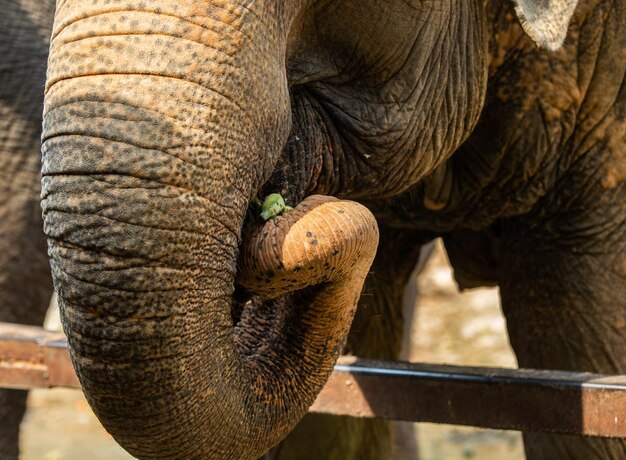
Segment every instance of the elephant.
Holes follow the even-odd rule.
[[[0,321],[38,325],[43,323],[53,287],[46,250],[46,244],[39,202],[40,178],[40,143],[46,63],[54,11],[54,0],[0,0],[0,48],[2,52],[0,59]],[[27,391],[0,389],[0,459],[7,460],[17,459],[19,423],[25,411]]]
[[[396,359],[402,330],[401,294],[425,242],[442,236],[460,288],[499,284],[511,343],[522,367],[617,373],[626,371],[626,183],[625,4],[616,0],[256,0],[58,0],[51,35],[43,115],[41,203],[51,271],[72,359],[87,399],[104,427],[136,458],[227,459],[283,458],[390,459],[393,430],[385,421],[306,415],[341,351],[369,358]],[[626,441],[539,433],[523,434],[528,459],[620,459],[626,457]],[[277,192],[295,209],[262,223],[256,201]],[[15,280],[25,265],[20,252],[21,267],[2,267]],[[29,266],[29,275],[42,257],[34,248]],[[24,230],[14,233],[21,242],[37,233]],[[32,183],[19,190],[33,202]],[[43,271],[36,284],[44,291],[48,281]],[[34,296],[31,286],[13,296]],[[24,138],[35,139],[36,121]],[[21,194],[8,192],[9,205]],[[39,297],[28,310],[41,309]]]

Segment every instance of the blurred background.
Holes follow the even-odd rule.
[[[516,368],[516,361],[508,343],[504,318],[501,313],[497,288],[477,289],[459,293],[457,289],[441,243],[437,241],[435,249],[418,280],[418,308],[412,322],[411,361],[422,362]],[[32,390],[29,399],[29,409],[23,425],[21,442],[22,460],[114,460],[131,459],[100,426],[80,392],[75,390]],[[416,434],[418,438],[420,460],[524,460],[521,434],[514,432],[430,424],[416,424]],[[61,330],[56,312],[51,311],[45,326],[52,330]]]

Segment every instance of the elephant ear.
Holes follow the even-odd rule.
[[[579,0],[515,0],[516,4],[516,11],[520,19],[523,28],[528,35],[540,46],[549,50],[554,51],[561,47],[565,39],[570,21]]]

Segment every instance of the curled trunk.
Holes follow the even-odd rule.
[[[127,0],[125,5],[68,0],[58,3],[49,66],[44,125],[42,204],[52,269],[73,361],[88,400],[106,428],[124,448],[139,458],[256,458],[286,435],[311,404],[328,375],[344,341],[364,278],[375,253],[377,234],[374,218],[361,205],[313,196],[245,239],[240,256],[241,231],[248,204],[272,171],[289,133],[289,101],[284,69],[284,11],[275,11],[272,1],[256,10],[229,2],[136,2]],[[240,312],[233,314],[236,279],[255,299]]]

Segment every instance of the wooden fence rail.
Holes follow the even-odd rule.
[[[341,357],[329,381],[311,409],[314,412],[361,417],[375,417],[418,422],[422,421],[525,431],[545,431],[608,437],[626,437],[626,376],[609,376],[585,373],[450,366],[361,360],[349,357]],[[70,361],[64,335],[47,332],[40,328],[0,323],[0,387],[23,388],[80,387]]]

